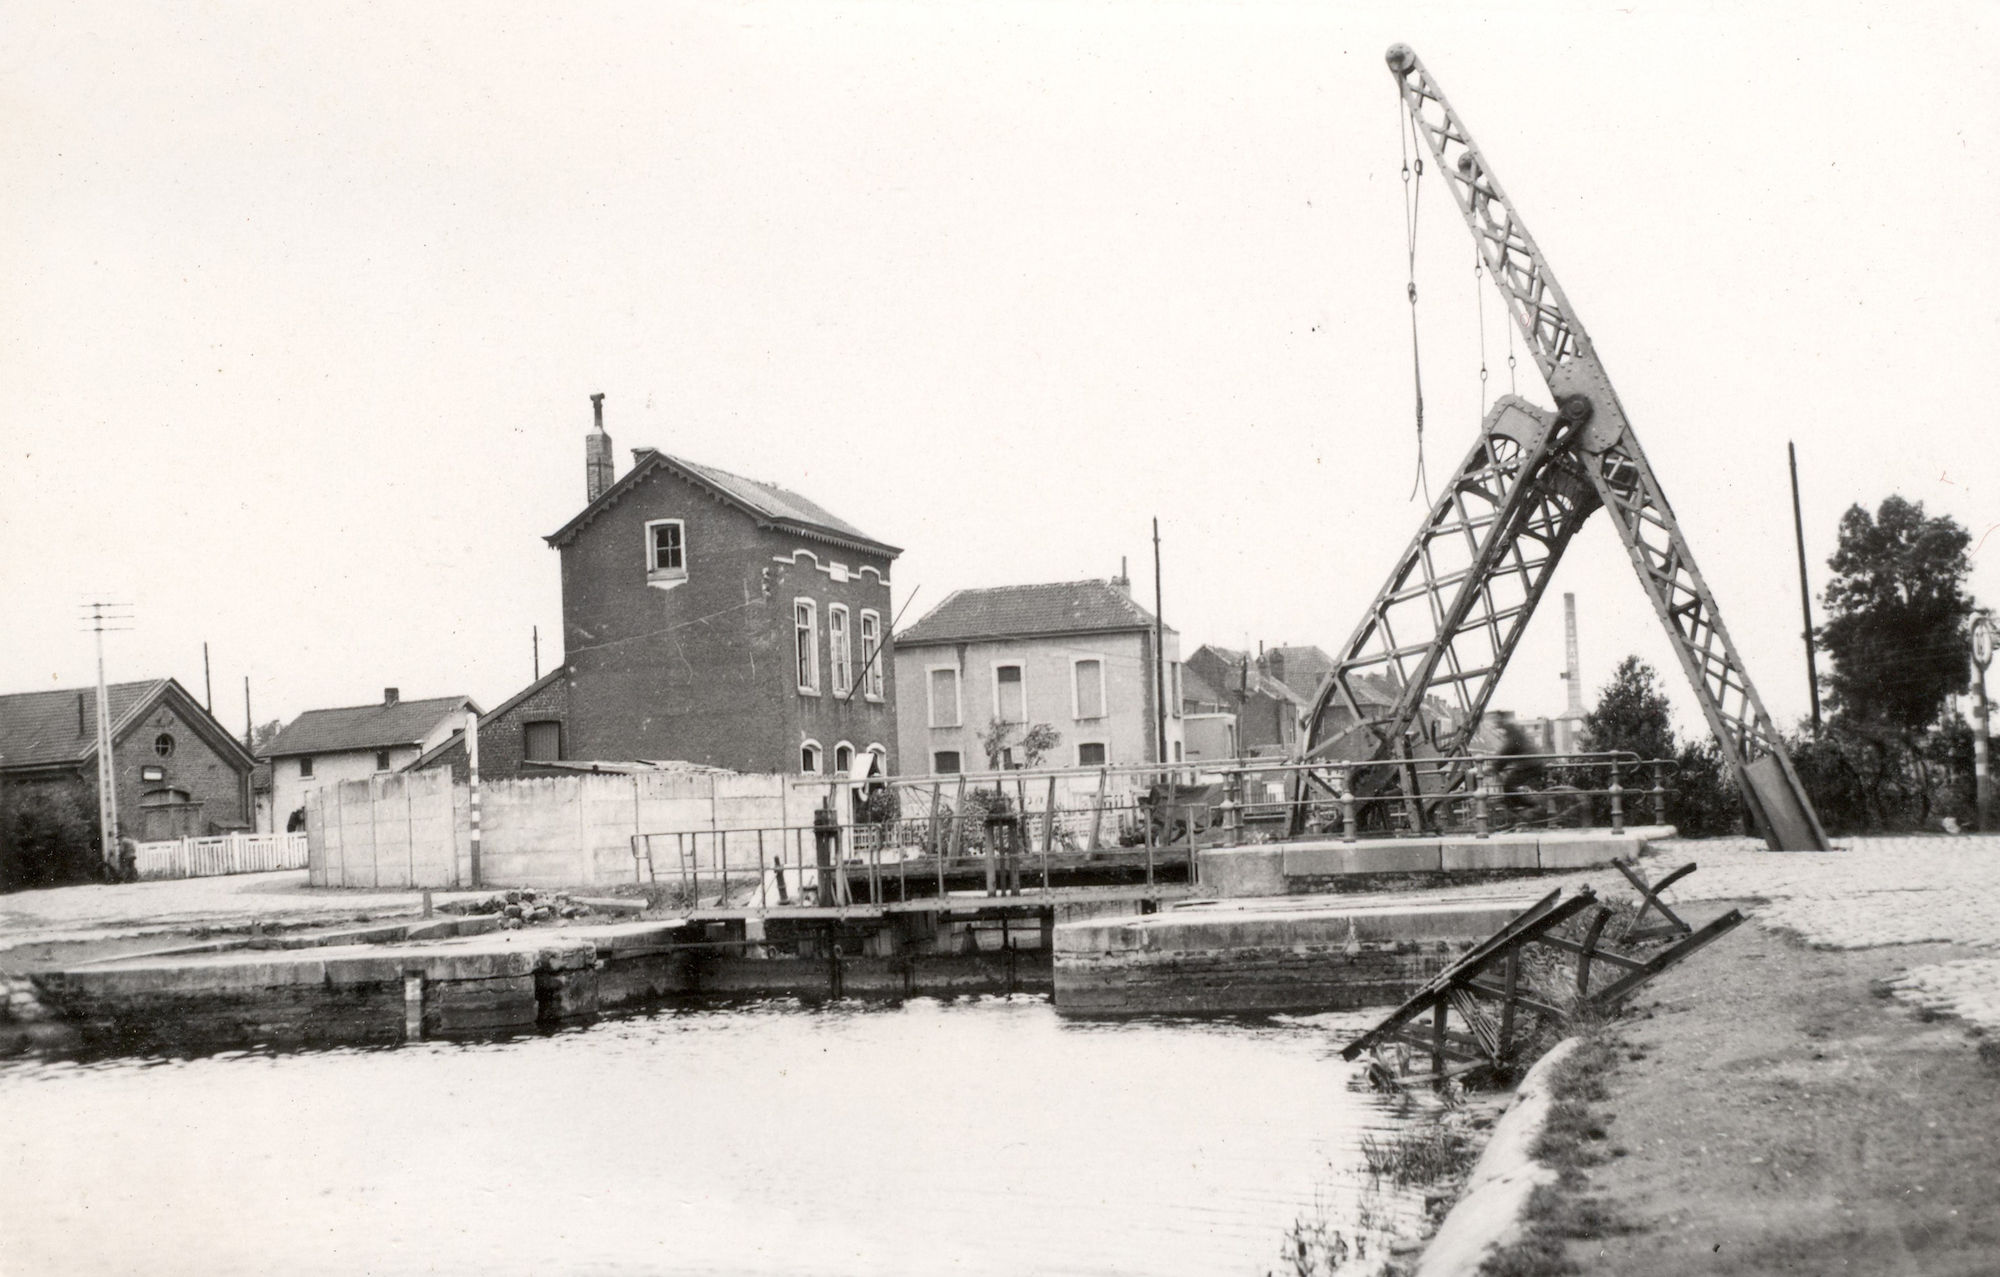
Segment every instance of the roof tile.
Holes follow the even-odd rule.
[[[894,640],[898,645],[908,645],[1061,634],[1146,630],[1154,626],[1153,614],[1131,600],[1122,588],[1104,579],[1071,582],[964,589],[954,592]]]

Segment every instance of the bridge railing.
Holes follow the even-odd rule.
[[[1480,838],[1513,830],[1664,822],[1674,763],[1613,752],[1422,758],[1381,763],[1238,760],[1162,766],[1019,770],[981,774],[798,781],[824,791],[814,824],[644,833],[632,837],[635,876],[644,883],[680,883],[688,900],[715,899],[766,908],[885,899],[885,883],[901,896],[963,889],[967,873],[990,894],[1058,882],[1087,872],[1192,879],[1196,850],[1302,837],[1342,839],[1455,834]]]

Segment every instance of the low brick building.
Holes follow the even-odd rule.
[[[561,762],[571,757],[565,728],[569,714],[568,680],[559,666],[477,719],[481,779],[508,779],[547,772],[537,764]],[[459,782],[470,779],[469,757],[463,732],[458,731],[408,764],[406,771],[448,767]]]
[[[251,773],[255,762],[248,750],[172,678],[112,684],[107,689],[120,829],[140,841],[215,834],[252,827]],[[38,787],[82,785],[94,795],[97,782],[96,691],[89,688],[48,690],[0,696],[0,825],[7,805]]]

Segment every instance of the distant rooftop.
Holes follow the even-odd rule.
[[[667,454],[648,447],[634,449],[634,467],[546,540],[553,545],[563,545],[600,513],[623,498],[656,466],[665,466],[704,486],[761,520],[885,553],[893,559],[901,549],[876,540],[810,499],[782,487]]]
[[[452,696],[306,711],[285,726],[264,752],[267,757],[324,753],[417,744],[424,740],[446,716],[462,713],[469,706],[478,711],[468,696]]]
[[[1150,630],[1154,623],[1153,613],[1133,602],[1124,589],[1107,579],[957,590],[894,640],[898,645],[910,645],[1082,633],[1109,633]]]

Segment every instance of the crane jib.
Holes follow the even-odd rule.
[[[1398,43],[1386,55],[1416,136],[1430,152],[1561,414],[1546,432],[1533,426],[1545,411],[1510,395],[1496,401],[1473,445],[1357,626],[1304,717],[1299,758],[1367,763],[1426,756],[1466,757],[1493,691],[1575,530],[1600,506],[1608,513],[1760,832],[1774,849],[1825,849],[1827,838],[1782,739],[1752,683],[1657,478],[1582,324],[1538,246],[1462,121],[1414,51]],[[1457,796],[1444,793],[1408,796],[1415,817]],[[1294,807],[1295,830],[1310,817],[1304,780]],[[1384,688],[1395,689],[1387,715],[1372,718],[1362,706],[1382,703]],[[1394,787],[1394,768],[1383,766],[1380,787]]]

